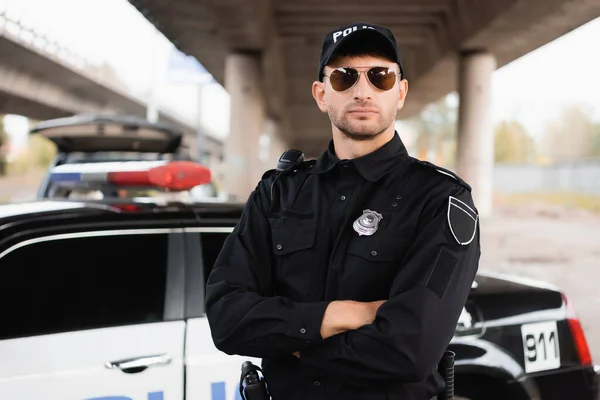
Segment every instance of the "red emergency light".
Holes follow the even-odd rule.
[[[190,161],[170,161],[160,163],[154,166],[141,163],[132,163],[128,169],[128,164],[112,166],[108,170],[102,171],[91,169],[76,172],[71,169],[62,169],[58,166],[52,173],[50,179],[54,182],[75,183],[108,183],[116,186],[131,187],[159,187],[171,191],[178,191],[189,190],[199,185],[211,183],[211,170],[204,166]]]
[[[174,161],[163,165],[151,168],[146,171],[130,171],[108,172],[108,181],[118,186],[155,186],[175,191],[180,190],[188,190],[199,185],[211,182],[211,173],[208,168],[190,161]]]

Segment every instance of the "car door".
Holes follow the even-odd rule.
[[[262,360],[255,358],[230,355],[220,351],[214,346],[204,308],[204,289],[208,275],[223,245],[225,239],[233,229],[232,227],[194,227],[185,229],[186,299],[185,313],[188,320],[186,339],[186,399],[219,400],[240,400],[239,385],[242,363],[247,360],[259,366]]]
[[[0,398],[13,400],[52,399],[170,400],[183,398],[183,353],[185,329],[183,318],[181,259],[182,246],[181,235],[163,228],[93,231],[48,235],[32,238],[0,250]]]

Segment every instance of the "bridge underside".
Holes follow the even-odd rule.
[[[362,21],[384,25],[392,29],[403,52],[410,90],[405,109],[398,115],[401,119],[416,113],[429,103],[458,88],[458,68],[461,51],[484,50],[493,54],[498,68],[551,41],[600,15],[600,3],[595,0],[499,0],[489,1],[467,0],[375,0],[368,2],[356,0],[275,0],[184,0],[176,2],[161,0],[129,0],[132,4],[183,51],[196,57],[222,85],[226,86],[226,58],[235,52],[257,56],[267,116],[281,123],[280,135],[288,144],[304,148],[308,153],[319,154],[329,137],[329,120],[317,110],[310,89],[317,73],[317,61],[322,38],[327,31],[354,21]]]
[[[226,162],[230,171],[226,186],[232,196],[244,198],[253,189],[263,168],[256,160],[259,136],[265,132],[265,120],[276,126],[271,136],[278,148],[299,147],[310,157],[320,155],[330,138],[330,121],[317,108],[311,94],[311,85],[316,78],[319,53],[324,33],[353,22],[375,23],[389,27],[393,32],[403,53],[409,91],[405,107],[397,116],[402,119],[415,114],[428,104],[456,89],[460,96],[458,155],[456,171],[470,183],[483,216],[491,210],[491,176],[493,165],[493,144],[490,120],[490,84],[492,71],[600,16],[600,3],[596,0],[395,0],[303,0],[183,0],[176,2],[161,0],[128,0],[182,51],[196,57],[228,91],[231,97],[231,131],[226,146]]]
[[[53,54],[48,53],[0,29],[0,104],[0,113],[13,113],[39,120],[43,120],[88,113],[126,114],[146,117],[147,104],[129,95],[108,77],[103,76],[96,71],[78,70]],[[186,135],[185,144],[195,152],[197,144],[197,129],[165,113],[159,113],[159,120],[182,128]],[[209,136],[205,142],[206,151],[217,160],[221,159],[223,150],[221,141]]]

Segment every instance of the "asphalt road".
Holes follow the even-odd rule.
[[[482,240],[482,257],[479,269],[516,275],[549,282],[563,290],[579,316],[595,362],[600,364],[600,214],[594,214],[575,209],[530,203],[522,206],[496,207],[494,216],[481,222]]]

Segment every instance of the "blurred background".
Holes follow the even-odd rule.
[[[33,200],[42,179],[56,152],[53,143],[38,135],[29,135],[29,130],[42,120],[87,113],[124,113],[177,124],[184,132],[194,154],[213,169],[215,184],[226,192],[234,186],[227,173],[255,185],[258,172],[273,168],[282,151],[295,146],[315,158],[324,148],[329,130],[324,118],[311,109],[310,86],[316,75],[318,51],[323,33],[335,26],[347,23],[343,16],[327,19],[333,12],[312,2],[297,6],[283,1],[276,15],[282,21],[253,35],[244,34],[247,21],[234,17],[218,36],[214,20],[227,20],[225,7],[213,10],[212,19],[185,9],[140,1],[0,0],[0,203],[18,203]],[[412,155],[458,172],[471,183],[484,204],[482,269],[544,280],[559,285],[572,299],[581,317],[595,360],[600,359],[600,298],[596,290],[600,275],[600,78],[600,17],[596,2],[566,2],[551,1],[546,10],[526,8],[525,2],[489,2],[495,4],[479,25],[458,28],[447,20],[439,25],[422,16],[423,26],[461,31],[449,39],[398,24],[400,48],[406,49],[408,88],[407,110],[399,115],[396,128]],[[260,110],[248,103],[259,77],[263,77],[263,95],[256,97]],[[270,55],[271,63],[247,66],[247,58],[256,53]],[[255,45],[265,36],[277,31],[279,50],[270,50],[271,43]],[[223,42],[233,49],[250,42],[239,58],[225,54]],[[466,43],[468,50],[489,58],[469,61],[470,53],[457,51]],[[396,24],[390,18],[379,15],[373,23]],[[304,23],[290,17],[294,11],[304,12]],[[463,97],[466,106],[461,114],[461,91],[472,94]],[[268,68],[275,63],[282,63],[277,71]],[[250,164],[250,175],[239,175]],[[474,22],[477,9],[469,15]]]

